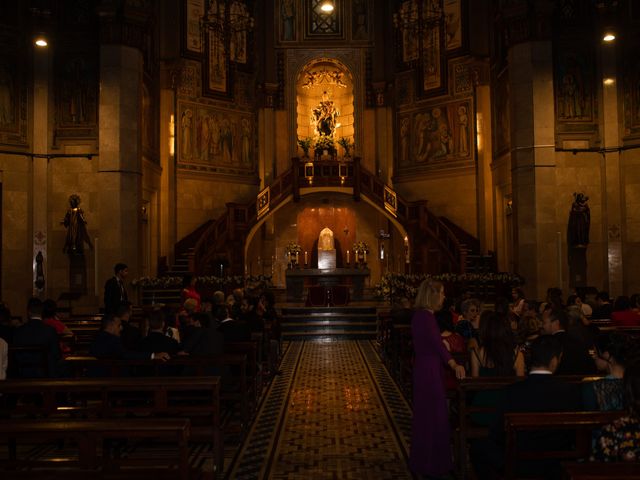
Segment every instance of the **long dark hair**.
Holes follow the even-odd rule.
[[[514,374],[513,363],[514,365],[514,358],[515,342],[512,333],[505,320],[504,316],[491,311],[484,311],[481,317],[479,332],[480,345],[484,348],[485,356],[485,365],[492,364],[495,371],[498,376],[506,376]]]

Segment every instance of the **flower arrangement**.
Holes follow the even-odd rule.
[[[316,156],[322,155],[324,150],[327,150],[330,155],[336,155],[336,149],[333,137],[325,135],[321,135],[315,140],[314,151]]]
[[[299,254],[303,251],[300,245],[292,241],[287,244],[286,249],[287,254],[294,256],[294,255]]]
[[[466,291],[470,286],[486,286],[490,284],[501,284],[509,288],[522,285],[525,281],[522,277],[516,274],[501,272],[503,273],[472,273],[462,274],[448,273],[435,275],[425,274],[402,274],[388,273],[383,276],[381,282],[376,285],[376,295],[380,298],[388,300],[393,296],[394,298],[405,297],[409,299],[415,298],[418,289],[421,283],[427,279],[437,280],[447,284],[453,284],[454,287],[460,287]]]
[[[219,288],[230,286],[237,287],[245,285],[251,287],[258,285],[262,285],[266,287],[271,287],[271,276],[264,275],[250,276],[239,276],[232,276],[221,277],[213,276],[202,276],[196,277],[196,283],[199,287],[206,288]],[[131,282],[134,287],[164,289],[177,289],[182,287],[183,276],[174,277],[168,276],[166,277],[143,277],[135,279]]]
[[[308,157],[309,150],[311,147],[312,142],[312,138],[310,137],[307,137],[303,138],[298,138],[297,142],[300,147],[303,151],[305,157]]]
[[[350,140],[348,137],[343,137],[338,140],[338,144],[343,148],[345,152],[344,156],[346,157],[350,157],[350,150],[354,145]]]
[[[367,243],[363,241],[359,241],[354,243],[352,248],[355,253],[369,253],[369,247]]]

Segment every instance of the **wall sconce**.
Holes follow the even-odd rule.
[[[310,185],[312,185],[314,176],[314,166],[313,162],[306,162],[304,166],[305,177]]]

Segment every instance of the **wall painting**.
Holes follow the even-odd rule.
[[[6,47],[0,53],[0,144],[25,146],[27,142],[27,106],[26,89],[22,87],[25,83],[23,66],[24,62],[19,61],[17,49]],[[0,45],[8,45],[1,42]]]
[[[254,117],[250,114],[229,111],[207,105],[185,102],[179,102],[178,145],[178,156],[180,168],[208,172],[234,174],[252,174],[256,171],[255,152],[255,132]]]

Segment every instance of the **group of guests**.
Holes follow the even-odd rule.
[[[279,346],[279,326],[273,293],[267,290],[246,292],[242,289],[237,289],[226,298],[223,292],[215,292],[211,298],[199,298],[195,303],[192,295],[185,298],[178,310],[166,307],[152,309],[142,318],[132,321],[132,305],[126,299],[126,289],[114,281],[113,295],[109,296],[105,287],[105,300],[113,299],[102,319],[100,327],[89,347],[89,354],[98,358],[127,359],[150,359],[167,360],[176,355],[208,356],[224,353],[226,343],[250,341],[254,333],[264,333],[265,327],[269,325],[270,357],[275,364],[269,366],[272,373],[277,373],[276,364]],[[6,378],[8,362],[8,346],[41,346],[47,353],[46,370],[33,352],[19,354],[16,360],[21,367],[12,373],[17,376],[31,378],[47,376],[54,377],[64,377],[68,373],[63,359],[71,350],[72,333],[57,314],[56,303],[52,300],[43,301],[32,297],[28,302],[26,318],[12,317],[8,307],[0,303],[0,379]]]
[[[498,413],[478,416],[477,421],[490,428],[490,437],[472,444],[472,459],[478,478],[488,478],[500,471],[504,463],[504,439],[503,416],[506,412],[537,412],[603,410],[627,410],[629,415],[604,429],[594,445],[594,458],[605,461],[631,460],[640,461],[640,341],[622,332],[602,333],[590,320],[587,313],[596,318],[610,318],[614,324],[622,326],[636,325],[634,315],[638,315],[637,297],[619,297],[611,307],[607,293],[599,292],[591,301],[572,294],[565,304],[559,289],[550,289],[544,303],[527,300],[520,289],[514,289],[510,300],[498,300],[493,309],[485,309],[478,299],[464,298],[456,302],[447,302],[441,282],[427,280],[419,288],[413,309],[405,302],[394,310],[394,322],[406,322],[410,317],[414,352],[413,405],[414,416],[410,465],[414,473],[429,477],[445,477],[453,468],[450,446],[451,431],[446,390],[455,388],[457,381],[467,376],[477,377],[514,376],[523,377],[523,381],[512,385],[502,392],[493,391],[479,392],[472,402],[491,407]],[[563,383],[556,375],[591,375],[601,372],[604,378],[578,386]],[[529,467],[543,469],[542,475],[552,475],[557,464],[547,466],[544,462]]]

